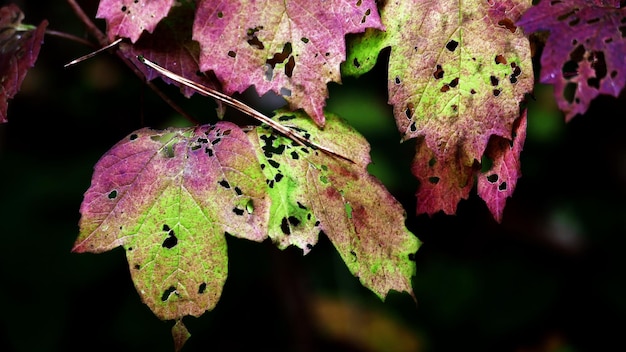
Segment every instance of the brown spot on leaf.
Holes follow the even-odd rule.
[[[498,25],[499,25],[506,28],[507,29],[512,33],[513,33],[516,31],[516,27],[517,28],[512,20],[508,18],[501,19],[503,20],[498,21]]]
[[[506,58],[502,55],[499,54],[495,56],[495,63],[498,64],[506,64],[507,62]]]
[[[442,79],[444,76],[445,71],[443,70],[441,65],[438,64],[437,63],[435,72],[433,74],[434,78],[437,79]]]

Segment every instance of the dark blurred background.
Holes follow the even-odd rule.
[[[410,142],[400,144],[386,93],[385,52],[374,70],[358,79],[348,78],[341,84],[330,84],[329,110],[347,119],[373,144],[371,172],[380,178],[408,211],[407,226],[424,244],[416,255],[417,273],[413,283],[418,305],[406,294],[392,293],[384,303],[352,277],[326,237],[305,258],[296,250],[279,251],[268,243],[260,244],[229,238],[229,276],[217,307],[201,317],[183,320],[192,334],[184,350],[241,351],[261,350],[284,351],[544,351],[563,352],[598,351],[621,345],[626,321],[626,255],[626,177],[625,98],[597,97],[588,112],[566,124],[555,105],[550,86],[537,85],[528,108],[528,135],[522,157],[522,176],[499,225],[473,190],[471,198],[460,202],[457,215],[414,216],[416,182],[409,170],[414,145]],[[78,234],[79,206],[90,182],[93,165],[113,144],[139,127],[184,126],[185,122],[112,55],[105,53],[66,69],[62,65],[93,50],[75,42],[47,35],[36,66],[29,72],[19,94],[9,102],[9,122],[0,127],[0,351],[140,350],[172,351],[171,322],[159,321],[141,301],[132,284],[122,248],[101,254],[72,254],[70,250]],[[85,31],[64,0],[52,1],[16,1],[26,14],[25,23],[36,24],[47,18],[51,29],[85,37]],[[156,84],[204,123],[216,122],[215,103],[199,96],[186,101],[174,87]],[[248,92],[239,97],[263,111],[274,100]],[[89,15],[94,16],[98,1],[80,1]]]

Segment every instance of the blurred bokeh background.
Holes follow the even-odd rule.
[[[184,319],[192,335],[184,350],[241,351],[465,351],[566,352],[597,351],[623,345],[623,330],[626,326],[626,203],[626,98],[598,97],[587,113],[566,124],[555,106],[551,86],[537,85],[528,104],[528,135],[522,157],[522,176],[513,197],[508,201],[502,223],[497,224],[475,192],[459,204],[457,215],[414,216],[416,182],[409,170],[414,144],[399,142],[386,92],[385,52],[374,70],[359,78],[347,78],[340,84],[330,84],[329,110],[345,118],[371,142],[373,162],[370,171],[381,179],[407,210],[407,227],[424,243],[416,255],[417,271],[413,283],[418,305],[406,294],[392,293],[383,303],[352,276],[325,237],[307,256],[290,249],[281,252],[268,243],[260,244],[229,238],[230,273],[218,306],[202,317]],[[0,127],[0,351],[140,350],[173,351],[169,322],[159,321],[141,301],[132,284],[122,248],[101,254],[73,254],[69,251],[78,234],[79,206],[90,182],[93,165],[114,143],[144,125],[157,128],[187,124],[111,54],[106,53],[66,69],[62,65],[93,50],[86,46],[47,35],[35,68],[29,72],[19,94],[9,103],[9,122]],[[26,14],[25,22],[35,24],[48,18],[49,28],[85,37],[85,31],[64,0],[52,1],[16,1]],[[215,104],[206,98],[184,99],[175,88],[157,84],[165,92],[205,123],[216,121]],[[263,111],[274,100],[247,92],[240,97]],[[97,1],[80,1],[89,15],[95,15]]]

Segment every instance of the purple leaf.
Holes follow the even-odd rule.
[[[601,94],[611,95],[617,97],[626,83],[626,68],[624,58],[626,54],[626,9],[616,8],[620,1],[591,1],[587,0],[549,1],[544,0],[527,10],[517,23],[528,34],[539,31],[549,31],[549,36],[542,53],[541,62],[540,82],[554,85],[555,98],[558,106],[564,113],[567,121],[579,114],[584,114],[594,98]],[[600,3],[608,6],[597,6]]]
[[[8,102],[19,90],[28,70],[33,66],[37,59],[48,22],[44,20],[38,27],[23,25],[22,22],[24,15],[14,3],[0,8],[0,77],[2,82],[0,96],[0,123],[4,123],[8,121],[7,116]]]

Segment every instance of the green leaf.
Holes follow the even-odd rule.
[[[269,236],[281,250],[291,245],[301,248],[306,255],[317,242],[318,236],[323,233],[329,238],[352,273],[367,287],[384,299],[390,290],[413,293],[410,282],[415,270],[412,258],[419,246],[419,240],[404,226],[405,210],[377,179],[368,173],[366,167],[370,163],[369,146],[365,139],[348,125],[334,115],[326,114],[326,125],[323,132],[304,114],[281,111],[275,117],[278,121],[303,135],[312,141],[348,158],[353,162],[330,155],[314,148],[302,146],[285,137],[272,134],[267,128],[259,127],[249,133],[251,141],[255,146],[269,188],[268,193],[272,201],[270,212]]]

